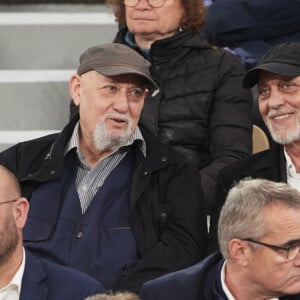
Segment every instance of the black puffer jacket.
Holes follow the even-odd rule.
[[[158,137],[163,142],[171,145],[188,159],[201,173],[203,189],[207,203],[208,212],[214,208],[215,187],[217,175],[220,169],[232,161],[250,154],[252,150],[252,126],[251,113],[252,97],[250,92],[242,89],[241,85],[244,68],[238,59],[228,52],[220,49],[214,49],[209,45],[201,34],[194,35],[188,31],[183,31],[170,38],[153,42],[148,59],[152,62],[151,73],[152,77],[159,83],[161,92],[153,98],[146,100],[141,121],[144,126]],[[126,29],[122,29],[117,35],[114,42],[125,43]]]

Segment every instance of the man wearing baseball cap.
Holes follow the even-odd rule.
[[[184,161],[142,128],[138,124],[146,95],[156,93],[159,88],[149,75],[149,62],[135,51],[124,45],[114,43],[97,46],[87,50],[80,56],[80,64],[75,75],[70,78],[70,93],[79,111],[79,115],[70,121],[60,134],[51,135],[17,145],[0,154],[0,162],[12,171],[20,182],[23,194],[30,202],[29,216],[24,231],[24,241],[27,248],[37,255],[67,266],[83,271],[94,277],[104,285],[106,289],[132,291],[138,293],[143,282],[169,272],[192,264],[203,257],[206,249],[206,218],[203,206],[203,198],[198,176],[188,167]]]
[[[262,178],[280,182],[285,182],[300,191],[300,42],[290,42],[277,45],[270,49],[264,56],[259,65],[244,74],[243,83],[244,88],[257,88],[258,94],[258,104],[260,113],[267,127],[274,142],[269,149],[231,164],[220,172],[218,185],[217,200],[221,208],[225,200],[229,189],[243,177]],[[214,248],[216,244],[215,235],[216,237],[217,218],[212,216],[210,248]]]

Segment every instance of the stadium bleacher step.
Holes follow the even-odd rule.
[[[17,142],[56,131],[60,130],[68,120],[68,107],[70,99],[68,88],[68,78],[76,70],[79,56],[86,48],[111,41],[118,29],[113,16],[108,7],[101,5],[0,5],[0,37],[2,46],[0,52],[0,83],[1,105],[0,130],[0,151]]]

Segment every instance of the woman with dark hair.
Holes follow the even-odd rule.
[[[250,92],[242,89],[242,76],[245,70],[238,58],[222,49],[216,49],[207,42],[202,31],[204,23],[205,8],[201,0],[106,0],[106,4],[112,6],[117,21],[125,25],[117,34],[114,42],[126,44],[135,49],[151,62],[151,74],[160,87],[160,92],[153,98],[145,102],[141,123],[150,131],[159,137],[161,141],[171,145],[197,168],[201,176],[203,189],[206,201],[207,213],[211,212],[215,207],[214,201],[216,180],[219,170],[231,162],[252,153],[252,126],[251,113],[252,97]]]

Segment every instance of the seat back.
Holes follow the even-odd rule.
[[[253,148],[252,152],[253,154],[266,150],[270,148],[270,146],[268,138],[266,134],[259,126],[255,125],[253,125],[253,132],[252,136]]]

